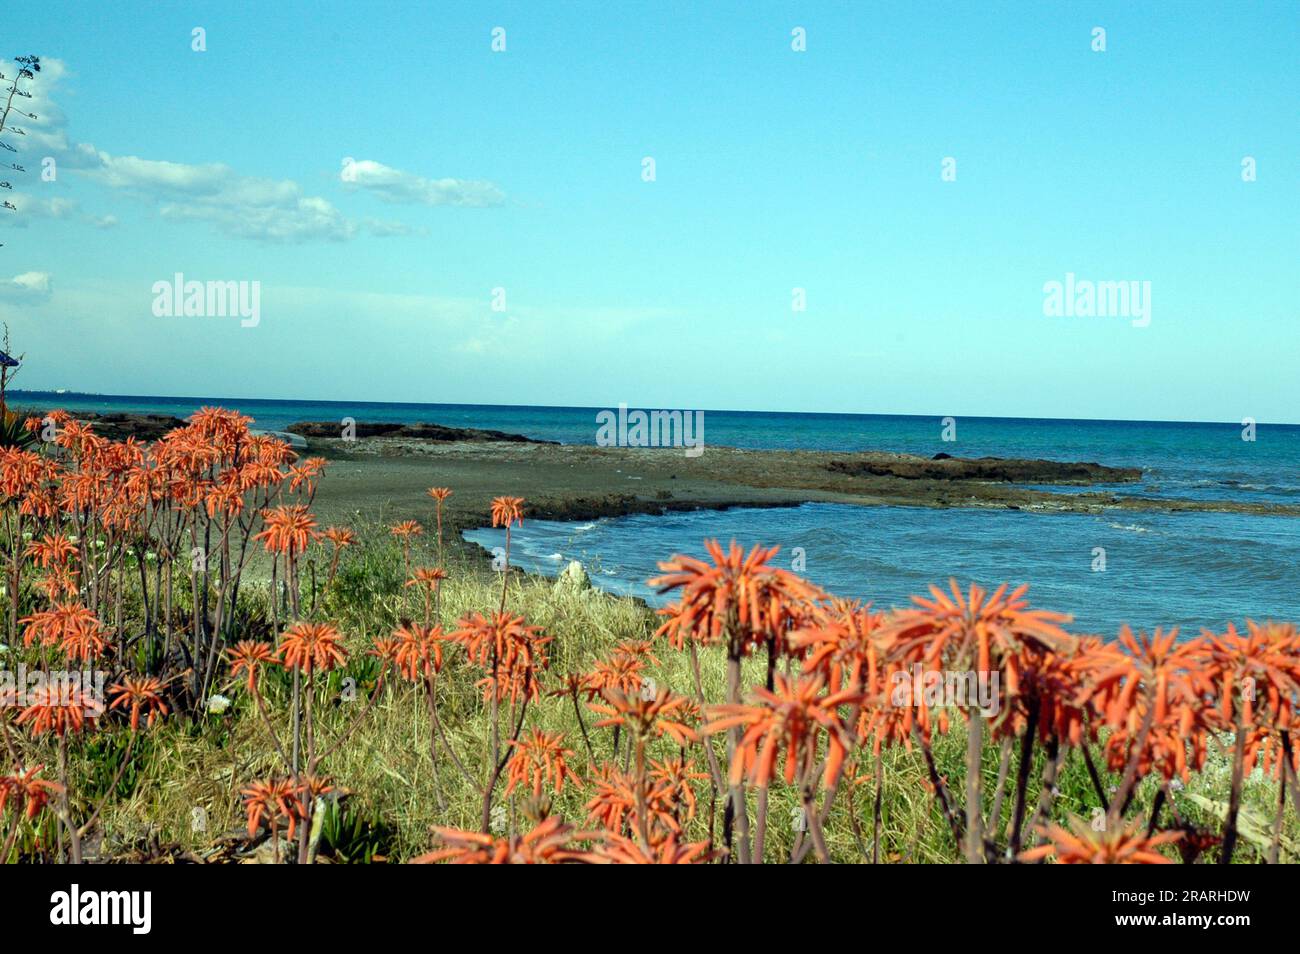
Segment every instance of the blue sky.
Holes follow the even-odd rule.
[[[37,52],[46,62],[16,144],[28,174],[11,173],[18,212],[0,218],[0,313],[27,361],[18,386],[118,393],[338,399],[1107,418],[1300,421],[1300,75],[1298,3],[859,4],[855,3],[275,3],[117,3],[101,9],[46,0],[6,19],[4,57]],[[1127,318],[1045,317],[1043,285],[1070,272],[1082,279],[1151,282],[1151,324],[1138,329]],[[152,285],[181,271],[188,280],[261,282],[260,324],[219,317],[155,317]],[[56,159],[57,179],[40,181],[42,157]],[[506,29],[506,52],[491,51],[492,28]],[[807,311],[792,311],[792,288],[806,288]],[[1258,180],[1242,182],[1241,161],[1254,157]],[[807,51],[791,50],[793,28],[806,29]],[[956,181],[941,181],[944,157],[956,159]],[[193,28],[204,28],[207,51],[191,50]],[[343,158],[357,161],[355,182],[342,180]],[[1096,26],[1106,29],[1106,51],[1091,49]],[[655,158],[655,182],[642,181],[645,156]],[[505,288],[505,312],[490,307],[496,287]]]

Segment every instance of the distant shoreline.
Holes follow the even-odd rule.
[[[1171,512],[1216,512],[1298,517],[1300,506],[1251,502],[1121,496],[1104,488],[1062,493],[1001,481],[915,477],[853,473],[853,467],[837,465],[926,462],[908,455],[808,451],[752,450],[710,446],[699,458],[686,458],[681,450],[485,442],[434,442],[376,438],[354,441],[312,438],[307,452],[329,459],[330,480],[323,482],[317,504],[325,512],[388,511],[401,520],[427,514],[432,504],[424,491],[435,484],[454,488],[447,512],[462,530],[484,524],[491,497],[504,494],[526,497],[528,515],[536,519],[569,520],[740,507],[782,507],[817,502],[870,506],[1009,509],[1040,513]],[[1074,487],[1090,481],[1068,481]]]
[[[529,514],[538,519],[569,520],[742,507],[779,507],[821,502],[865,506],[1008,509],[1039,513],[1210,512],[1300,517],[1300,505],[1285,502],[1145,496],[1130,489],[1144,473],[1139,467],[1013,457],[905,454],[876,450],[760,449],[707,445],[700,457],[689,456],[680,448],[597,447],[591,444],[547,442],[500,430],[401,422],[355,423],[356,441],[324,436],[338,432],[338,422],[318,421],[284,425],[298,433],[299,454],[324,456],[334,463],[318,498],[322,507],[340,514],[386,511],[405,519],[428,516],[430,485],[450,486],[456,491],[447,512],[465,528],[481,524],[494,496],[508,494],[527,498]],[[74,412],[96,422],[97,431],[115,439],[154,440],[181,421],[168,414],[77,411],[77,402],[67,402]]]

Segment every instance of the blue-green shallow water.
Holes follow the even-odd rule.
[[[628,516],[576,524],[528,520],[512,533],[512,561],[525,569],[553,574],[572,558],[588,564],[593,580],[606,589],[662,602],[643,582],[656,574],[656,562],[677,551],[704,557],[702,541],[705,536],[782,546],[776,563],[790,569],[796,548],[802,548],[806,576],[837,595],[873,600],[879,608],[904,605],[931,582],[945,583],[949,576],[988,585],[1029,582],[1032,604],[1074,614],[1078,631],[1112,635],[1124,621],[1138,628],[1178,625],[1189,634],[1249,617],[1300,620],[1300,519],[1205,513],[1121,515],[1035,514],[1022,511],[807,504],[799,507]],[[490,549],[503,545],[503,530],[479,529],[464,536]],[[1093,571],[1095,547],[1105,548],[1105,571]]]
[[[1048,515],[1009,511],[860,508],[817,504],[790,508],[636,516],[575,525],[529,521],[515,534],[517,562],[530,569],[553,572],[571,557],[595,565],[594,579],[609,589],[652,596],[642,585],[659,560],[676,551],[700,554],[705,536],[781,545],[787,562],[794,547],[804,548],[807,576],[834,592],[892,606],[948,575],[988,583],[1029,581],[1034,602],[1075,614],[1082,628],[1108,633],[1125,621],[1135,625],[1221,626],[1228,619],[1279,617],[1300,619],[1300,519],[1230,514]],[[1124,422],[957,417],[957,441],[943,442],[939,417],[705,411],[705,445],[745,447],[899,451],[928,455],[1036,457],[1141,467],[1142,482],[1108,488],[1119,494],[1300,504],[1300,426],[1260,424],[1254,442],[1243,441],[1239,423]],[[103,396],[14,392],[10,404],[19,408],[146,412],[186,416],[206,403],[238,408],[264,429],[279,430],[301,420],[416,421],[508,431],[568,443],[595,444],[597,408],[572,408]],[[1094,547],[1106,548],[1107,571],[1092,572]],[[466,536],[491,547],[499,536],[485,529]]]

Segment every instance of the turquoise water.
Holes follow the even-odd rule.
[[[799,507],[631,516],[578,523],[528,521],[512,534],[512,561],[526,569],[553,574],[572,558],[587,564],[594,581],[606,589],[663,602],[644,582],[656,573],[656,562],[677,551],[702,556],[704,536],[781,546],[776,563],[790,570],[800,547],[806,576],[835,594],[874,601],[878,607],[907,605],[911,596],[953,576],[962,584],[1029,583],[1032,604],[1074,614],[1079,631],[1112,635],[1125,621],[1137,628],[1176,625],[1191,633],[1250,617],[1300,620],[1300,519],[1211,513],[1098,515],[1029,513],[1024,511],[893,507],[868,508],[830,504],[807,504]],[[464,536],[490,549],[503,545],[504,532],[481,528]],[[1095,571],[1095,547],[1105,550],[1105,570]]]
[[[808,576],[833,592],[897,606],[931,581],[1030,582],[1034,602],[1075,614],[1082,628],[1109,634],[1123,621],[1136,625],[1221,626],[1228,618],[1300,618],[1300,518],[1226,514],[1047,515],[1013,511],[863,508],[818,504],[804,507],[627,517],[572,525],[529,520],[514,536],[518,564],[551,573],[572,558],[589,564],[602,587],[652,598],[643,581],[655,572],[655,562],[674,552],[700,553],[705,536],[781,545],[783,560],[802,547]],[[1036,457],[1142,467],[1142,482],[1108,488],[1119,494],[1300,504],[1300,426],[1260,424],[1253,442],[1243,441],[1240,423],[1124,422],[956,417],[956,441],[944,442],[938,417],[705,411],[705,444],[752,448],[875,449],[931,455]],[[567,443],[595,444],[597,408],[302,402],[212,398],[166,398],[14,393],[10,403],[18,407],[162,413],[184,416],[206,403],[239,408],[264,429],[280,430],[300,420],[417,421],[509,431]],[[465,536],[490,547],[499,544],[499,534],[484,529]],[[1106,571],[1093,571],[1096,547],[1106,550]]]

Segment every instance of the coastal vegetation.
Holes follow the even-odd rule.
[[[947,582],[894,611],[839,599],[776,564],[776,548],[707,542],[705,558],[666,554],[654,586],[670,601],[660,610],[593,590],[578,567],[551,582],[511,568],[510,533],[534,513],[521,496],[498,495],[480,519],[506,531],[503,551],[493,561],[461,544],[448,510],[457,486],[431,486],[421,518],[322,523],[315,507],[328,462],[301,456],[236,412],[207,408],[153,441],[111,440],[62,411],[24,422],[24,438],[0,449],[0,572],[5,616],[0,691],[0,861],[525,862],[649,863],[906,862],[1035,863],[1292,862],[1300,855],[1300,755],[1290,734],[1300,682],[1300,637],[1292,623],[1240,620],[1198,635],[1158,627],[1102,635],[1074,632],[1069,615],[1033,606],[1028,590]]]

